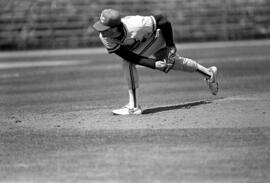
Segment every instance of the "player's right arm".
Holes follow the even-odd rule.
[[[125,60],[134,64],[135,64],[147,67],[152,69],[156,69],[155,67],[156,59],[154,59],[142,56],[135,53],[127,49],[123,46],[119,45],[121,46],[116,50],[113,52]]]

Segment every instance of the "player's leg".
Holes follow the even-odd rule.
[[[170,57],[169,54],[170,50],[166,47],[162,48],[153,55],[160,61],[156,61],[156,68],[166,73],[168,73],[171,69],[174,70],[179,70],[189,72],[197,72],[202,75],[205,79],[207,84],[213,95],[216,95],[218,92],[217,71],[218,71],[216,67],[214,66],[207,68],[195,61],[189,58],[182,57],[177,54],[173,57]]]
[[[201,74],[205,79],[213,95],[216,95],[218,91],[217,73],[218,69],[214,66],[207,68],[193,60],[188,58],[182,57],[181,57],[176,53],[173,57],[169,57],[170,55],[170,49],[168,49],[165,45],[165,40],[161,31],[159,29],[154,40],[148,48],[142,52],[141,53],[142,55],[147,56],[154,55],[159,61],[157,61],[155,65],[157,69],[167,73],[172,69],[175,70],[180,70],[190,72],[195,72],[195,71]]]
[[[128,92],[129,98],[128,104],[123,107],[119,109],[113,110],[114,115],[115,114],[121,115],[136,114],[141,114],[142,112],[139,105],[138,106],[137,98],[137,94],[136,92],[139,86],[139,79],[137,71],[135,65],[129,62],[124,60],[122,66],[124,72],[124,76],[126,80],[128,88]],[[152,55],[165,44],[162,34],[158,31],[157,30],[157,34],[153,35],[148,41],[135,50],[132,50],[136,53],[147,57]]]
[[[131,108],[133,108],[137,107],[137,101],[136,90],[139,86],[139,82],[138,73],[136,68],[134,64],[129,63],[125,61],[124,61],[123,65],[124,69],[124,76],[128,85],[129,101],[127,106]]]
[[[202,75],[205,79],[209,88],[214,96],[215,95],[218,93],[217,71],[218,73],[217,67],[214,66],[207,68],[195,61],[189,58],[187,58],[176,55],[173,59],[174,59],[174,64],[172,68],[172,70],[180,70],[190,72],[197,72]]]
[[[139,79],[138,75],[137,70],[134,64],[131,64],[131,63],[124,60],[123,59],[122,69],[123,67],[124,77],[127,83],[128,89],[128,95],[129,97],[128,104],[119,109],[113,110],[113,114],[118,115],[141,114],[142,112],[142,111],[139,106],[137,101],[136,90],[138,89],[139,85]]]

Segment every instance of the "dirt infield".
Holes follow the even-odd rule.
[[[259,95],[249,95],[196,101],[184,102],[179,104],[169,105],[161,105],[144,109],[144,114],[139,116],[113,116],[109,107],[102,109],[77,110],[59,113],[60,112],[37,114],[25,113],[22,111],[8,115],[6,119],[2,119],[1,127],[1,131],[5,131],[20,128],[28,128],[40,130],[42,129],[69,128],[88,130],[112,130],[145,129],[172,129],[195,128],[237,128],[260,127],[270,127],[269,118],[270,120],[270,94],[261,94]]]
[[[270,160],[270,65],[269,40],[261,41],[178,45],[178,48],[184,56],[192,58],[207,66],[214,64],[220,68],[220,93],[216,96],[212,96],[199,75],[173,71],[169,75],[139,67],[140,79],[139,101],[145,114],[136,116],[112,116],[111,110],[124,104],[128,98],[117,57],[105,55],[103,50],[72,50],[29,52],[6,53],[0,54],[0,163],[0,182],[191,182],[253,182],[269,182]]]

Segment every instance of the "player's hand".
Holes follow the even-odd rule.
[[[163,71],[166,67],[167,64],[165,60],[157,60],[155,63],[156,70],[157,69]]]
[[[168,73],[172,68],[174,64],[175,63],[170,63],[164,59],[165,60],[157,60],[155,63],[155,68],[166,73]]]

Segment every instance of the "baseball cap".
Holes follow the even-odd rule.
[[[96,22],[93,26],[94,29],[100,32],[103,31],[104,31],[110,28],[118,25],[121,24],[121,17],[119,11],[112,9],[104,9],[101,14],[99,21]]]

